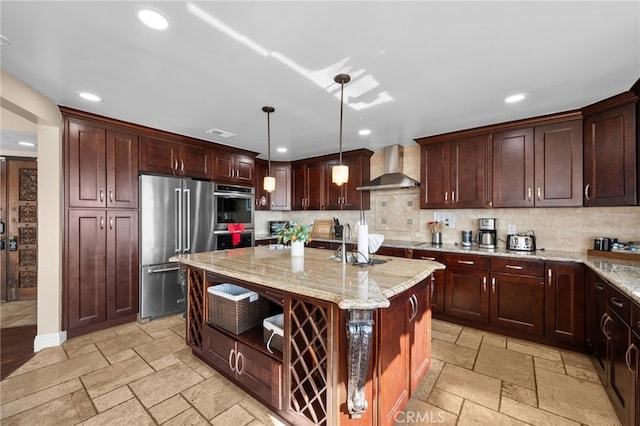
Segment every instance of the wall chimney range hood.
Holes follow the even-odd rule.
[[[355,189],[365,191],[369,191],[389,189],[410,188],[420,186],[420,182],[402,173],[403,169],[403,147],[397,144],[385,147],[383,151],[384,157],[384,174]]]

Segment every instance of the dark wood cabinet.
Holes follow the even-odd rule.
[[[115,130],[109,130],[97,123],[67,119],[65,128],[66,144],[66,160],[65,175],[68,197],[68,206],[84,208],[90,207],[105,208],[136,208],[138,204],[138,136]]]
[[[479,323],[489,323],[489,291],[488,287],[489,271],[489,258],[485,256],[469,255],[463,255],[447,253],[445,257],[445,279],[444,310],[447,316],[469,320]]]
[[[516,129],[494,133],[492,137],[492,182],[493,196],[492,203],[493,207],[528,207],[534,205],[534,137],[533,128]]]
[[[586,334],[585,291],[585,279],[584,266],[579,263],[557,262],[545,262],[546,275],[545,296],[545,336],[551,342],[570,345],[578,349],[584,348]]]
[[[431,319],[429,305],[428,279],[414,287],[390,299],[390,307],[379,311],[380,333],[378,337],[380,354],[379,377],[379,388],[384,390],[380,396],[379,411],[380,415],[379,424],[394,425],[396,421],[395,415],[397,408],[406,404],[412,394],[417,388],[420,381],[430,366],[431,354],[431,336],[425,333],[425,327],[430,326]]]
[[[255,164],[255,201],[257,210],[291,210],[291,183],[292,177],[291,164],[279,162],[278,163],[272,162],[271,169],[271,175],[275,178],[276,184],[275,190],[271,193],[269,193],[263,189],[263,180],[268,174],[268,162],[260,159],[256,159]]]
[[[213,153],[213,180],[217,182],[232,183],[246,185],[254,185],[254,174],[255,160],[253,157],[243,154],[232,152],[227,152],[218,150]]]
[[[340,186],[338,186],[332,182],[332,167],[339,165],[339,158],[328,159],[323,161],[324,185],[324,189],[323,193],[324,197],[323,205],[325,210],[368,210],[370,207],[370,195],[369,191],[358,191],[356,188],[369,181],[370,171],[370,164],[369,160],[372,153],[367,151],[367,154],[357,153],[343,154],[343,164],[349,167],[349,181]]]
[[[444,295],[445,273],[445,269],[441,269],[434,272],[431,277],[430,302],[432,313],[436,317],[439,315],[444,313]],[[413,250],[413,258],[418,259],[435,261],[444,264],[444,252],[421,250]]]
[[[422,187],[421,192],[421,208],[467,208],[484,207],[488,205],[488,180],[487,169],[488,135],[479,135],[443,142],[422,145],[421,152]]]
[[[92,210],[70,209],[68,213],[67,234],[67,254],[68,318],[69,334],[76,335],[84,328],[105,322],[122,318],[135,319],[138,309],[138,213],[134,210]]]
[[[637,133],[637,97],[629,92],[592,105],[583,109],[584,117],[584,206],[613,206],[636,205],[638,201],[638,165],[639,159]]]
[[[322,165],[320,161],[301,161],[292,163],[292,210],[320,210],[322,206],[321,203],[321,193]]]
[[[505,329],[510,329],[536,336],[542,336],[544,325],[544,283],[542,277],[535,277],[491,272],[490,323],[497,325]]]
[[[175,141],[153,137],[145,136],[141,138],[140,157],[140,171],[146,172],[205,179],[211,179],[211,149],[197,145],[189,144],[185,144]]]

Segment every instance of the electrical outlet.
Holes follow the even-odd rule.
[[[507,230],[508,235],[515,235],[516,233],[516,225],[514,224],[509,224],[508,227],[508,232]]]
[[[439,222],[444,222],[446,228],[455,228],[455,213],[449,212],[435,212],[434,215],[434,221]]]

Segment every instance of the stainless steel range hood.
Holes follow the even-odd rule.
[[[420,183],[414,179],[403,174],[403,147],[397,144],[384,147],[384,174],[361,186],[356,188],[357,190],[368,191],[389,189],[410,188],[420,186]]]

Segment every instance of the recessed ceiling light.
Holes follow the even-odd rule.
[[[526,95],[521,93],[519,94],[512,95],[506,98],[505,97],[505,102],[508,103],[513,103],[518,102],[524,99]]]
[[[168,20],[160,13],[154,10],[148,9],[143,9],[138,12],[138,17],[142,23],[153,29],[160,30],[164,30],[168,28]]]
[[[363,129],[359,130],[358,134],[362,136],[366,136],[371,134],[371,130],[367,129]]]
[[[87,92],[81,92],[80,91],[79,96],[86,100],[94,102],[100,102],[101,100],[102,99],[98,96],[94,94]]]
[[[32,147],[36,145],[35,144],[30,142],[24,141],[19,141],[18,143],[19,145]]]
[[[278,147],[277,150],[277,152],[281,153],[285,153],[287,152],[287,148],[283,147]]]

